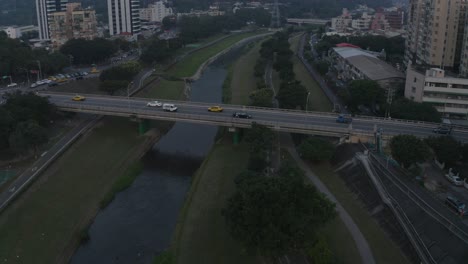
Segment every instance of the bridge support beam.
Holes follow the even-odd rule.
[[[229,132],[233,134],[233,138],[232,138],[234,146],[235,145],[239,144],[239,143],[241,139],[241,129],[232,127],[230,127],[229,130]]]
[[[142,135],[146,133],[149,129],[150,125],[150,121],[147,119],[139,119],[138,122],[138,130],[140,135]]]

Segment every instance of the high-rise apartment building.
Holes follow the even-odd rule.
[[[410,0],[408,18],[408,30],[406,44],[405,63],[411,62],[415,64],[440,67],[443,68],[447,67],[452,68],[455,64],[456,60],[457,42],[457,38],[459,30],[459,26],[460,14],[462,14],[462,3],[466,0]]]
[[[51,13],[59,11],[65,10],[65,6],[69,0],[36,0],[36,9],[38,22],[39,34],[39,38],[45,40],[50,39],[49,23],[51,19]]]
[[[108,0],[109,31],[110,35],[115,35],[126,34],[135,35],[139,33],[141,28],[139,13],[140,6],[139,4],[139,0]]]
[[[173,15],[173,11],[171,7],[167,7],[167,2],[165,1],[158,1],[153,4],[149,4],[147,8],[141,8],[140,11],[140,19],[143,20],[151,22],[162,22],[163,18],[167,16]]]
[[[75,38],[81,38],[90,40],[97,37],[97,29],[96,12],[92,9],[83,9],[80,3],[67,3],[65,11],[51,13],[51,21],[49,22],[50,34],[50,38],[55,48],[59,47],[69,40]]]

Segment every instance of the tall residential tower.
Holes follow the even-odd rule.
[[[140,24],[139,9],[140,7],[139,0],[107,0],[108,2],[109,31],[110,35],[116,35],[125,34],[134,35],[139,34],[141,25]]]
[[[50,34],[49,23],[51,20],[51,13],[65,10],[65,6],[69,0],[36,0],[36,9],[38,22],[39,34],[39,38],[45,40],[50,39]]]
[[[408,21],[408,36],[406,42],[405,63],[412,62],[413,64],[452,68],[456,63],[456,57],[458,32],[464,30],[459,30],[460,22],[459,24],[460,17],[463,13],[462,5],[465,0],[410,0],[409,4]]]

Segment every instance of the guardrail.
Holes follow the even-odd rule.
[[[452,233],[459,238],[465,243],[468,244],[468,233],[463,230],[450,220],[448,219],[431,206],[397,177],[387,170],[385,166],[379,159],[374,156],[374,154],[370,154],[369,157],[378,164],[381,169],[383,175],[388,179],[399,189],[404,193],[416,204],[429,215],[441,224]]]
[[[351,130],[347,128],[341,128],[324,126],[320,126],[301,123],[277,122],[258,119],[244,119],[212,115],[189,114],[176,112],[156,111],[143,109],[111,107],[106,106],[82,105],[63,103],[58,103],[57,108],[68,111],[94,113],[108,115],[133,117],[148,119],[159,119],[173,121],[180,121],[211,124],[232,127],[241,127],[243,128],[250,127],[253,122],[270,127],[275,130],[284,131],[299,131],[309,133],[337,136],[348,136],[352,134],[367,136],[373,136],[373,133],[363,130]]]
[[[418,232],[402,208],[399,203],[388,191],[385,186],[380,177],[372,177],[372,175],[368,175],[373,179],[374,184],[379,192],[379,194],[384,202],[387,200],[386,204],[389,206],[393,213],[400,223],[405,232],[413,245],[419,256],[424,263],[437,263],[432,256],[429,250],[420,236]],[[379,175],[375,169],[369,161],[368,165],[369,169],[375,174],[373,175]]]
[[[273,113],[288,113],[309,116],[324,117],[335,118],[338,114],[329,112],[307,111],[292,109],[284,109],[260,107],[229,104],[218,104],[227,109],[237,110],[241,109],[245,111],[253,110],[258,111],[263,111]],[[411,120],[397,119],[392,119],[379,117],[356,115],[352,118],[359,121],[363,121],[386,124],[402,124],[412,126],[431,128],[434,128],[440,125],[440,123],[428,122]],[[154,98],[149,99],[145,98],[132,97],[131,100],[123,96],[113,96],[89,94],[81,94],[84,96],[90,98],[102,98],[118,100],[143,101],[147,102],[151,100],[158,100],[164,102],[182,105],[206,107],[213,105],[213,103],[195,102],[191,102],[176,100],[170,100]],[[44,92],[38,92],[39,95],[50,96],[56,95],[73,97],[76,94],[72,93]],[[454,129],[464,132],[468,132],[468,126],[452,125]]]

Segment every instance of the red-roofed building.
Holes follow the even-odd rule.
[[[340,43],[335,45],[337,46],[335,47],[343,47],[356,48],[361,49],[361,47],[348,43]]]

